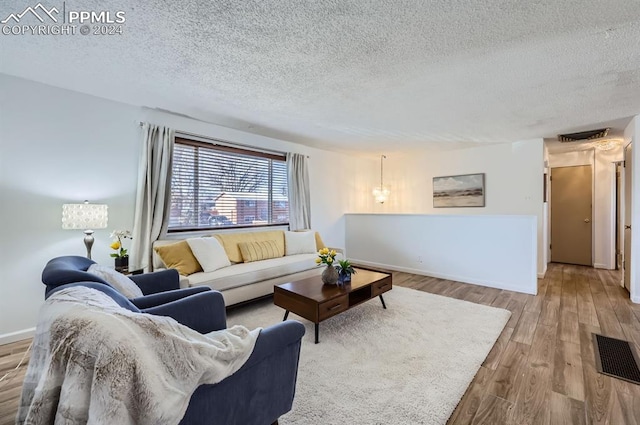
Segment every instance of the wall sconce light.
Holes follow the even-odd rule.
[[[386,155],[381,155],[380,162],[380,186],[373,189],[373,194],[376,202],[382,204],[387,200],[390,193],[390,191],[384,186],[383,181],[383,160],[386,159]]]
[[[62,213],[62,228],[69,230],[84,230],[85,236],[84,241],[87,251],[87,258],[91,259],[91,249],[94,242],[93,234],[95,229],[107,228],[108,219],[108,206],[103,204],[91,204],[87,201],[81,204],[63,204]]]

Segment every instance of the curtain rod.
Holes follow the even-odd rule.
[[[249,145],[226,141],[227,140],[217,139],[213,138],[183,131],[176,130],[175,133],[177,135],[182,135],[202,139],[201,141],[209,143],[211,142],[215,142],[232,147],[239,147],[251,149],[255,150],[257,149],[261,151],[266,153],[270,153],[278,155],[286,155],[286,152],[277,151]],[[142,127],[145,123],[140,121],[138,126]],[[306,154],[306,158],[310,158],[310,156]]]

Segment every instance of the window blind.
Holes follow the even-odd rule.
[[[284,156],[194,141],[177,137],[174,148],[171,185],[171,206],[168,230],[169,232],[205,229],[289,224],[286,161]]]

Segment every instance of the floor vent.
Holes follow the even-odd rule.
[[[595,351],[596,368],[601,373],[640,385],[640,369],[638,365],[638,358],[631,344],[627,341],[608,337],[593,333],[593,339]]]

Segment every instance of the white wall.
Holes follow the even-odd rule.
[[[82,231],[61,230],[61,210],[63,202],[81,202],[86,199],[94,203],[107,203],[109,207],[109,229],[96,230],[92,257],[107,264],[109,248],[109,230],[116,228],[131,228],[137,163],[137,145],[136,108],[0,74],[0,126],[1,150],[0,181],[3,253],[0,257],[0,343],[30,335],[19,333],[35,326],[37,312],[44,299],[44,286],[41,282],[41,272],[47,261],[56,256],[68,254],[85,255]]]
[[[632,161],[632,203],[631,210],[632,220],[631,224],[632,237],[631,258],[627,257],[627,261],[631,263],[631,292],[631,300],[636,303],[640,303],[640,115],[636,115],[625,130],[624,134],[625,144],[633,140]]]
[[[358,213],[450,214],[459,215],[531,215],[536,217],[537,225],[537,273],[542,276],[546,270],[543,194],[544,152],[542,138],[508,144],[493,145],[443,152],[413,152],[405,155],[389,153],[385,165],[385,183],[391,190],[389,201],[382,205],[374,203],[371,190],[379,181],[379,159],[370,159],[367,164],[361,163],[358,170],[363,174],[358,180],[362,188],[359,197],[349,204],[349,212]],[[432,177],[471,173],[485,173],[486,203],[485,208],[434,208],[432,201]]]
[[[359,263],[468,283],[532,294],[537,294],[537,265],[536,261],[537,233],[536,217],[523,215],[496,216],[492,215],[424,215],[402,214],[348,214],[346,220],[346,251],[351,259]]]
[[[109,232],[118,228],[132,229],[136,182],[141,136],[139,121],[146,120],[184,131],[270,149],[303,153],[310,156],[310,171],[313,227],[320,231],[327,244],[344,247],[344,213],[348,194],[340,191],[339,183],[346,180],[347,164],[354,158],[225,128],[158,111],[140,108],[0,74],[0,212],[3,225],[0,265],[0,344],[30,336],[30,329],[36,325],[37,312],[44,299],[44,286],[41,282],[41,271],[48,260],[59,255],[85,255],[82,232],[61,229],[61,204],[69,202],[80,202],[86,200],[109,205],[109,228],[95,231],[93,258],[99,263],[111,265]]]
[[[593,149],[581,151],[561,153],[553,153],[549,155],[549,168],[586,165],[591,165],[593,173],[593,256],[593,264],[595,268],[615,269],[615,178],[615,169],[612,163],[622,160],[622,146],[610,151],[602,151]]]

